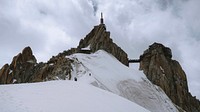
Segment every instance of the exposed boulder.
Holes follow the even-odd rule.
[[[150,46],[149,45],[149,49],[145,50],[143,55],[140,56],[140,70],[143,70],[144,73],[151,82],[161,87],[173,102],[188,112],[200,112],[200,101],[191,95],[188,89],[188,87],[186,75],[181,66],[176,60],[172,60],[172,53],[170,48],[166,47],[161,44],[157,43],[155,43]]]

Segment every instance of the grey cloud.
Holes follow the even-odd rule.
[[[94,15],[95,17],[98,9],[98,5],[97,0],[89,0],[87,1],[91,2],[92,8],[93,6]]]

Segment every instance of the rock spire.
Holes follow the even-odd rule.
[[[155,43],[151,45],[150,45],[148,49],[144,51],[143,55],[140,56],[140,70],[143,70],[144,73],[151,82],[161,87],[172,101],[183,109],[188,112],[200,112],[200,101],[191,95],[191,94],[188,89],[187,79],[186,75],[178,61],[174,60],[172,60],[172,54],[171,49],[159,43]]]

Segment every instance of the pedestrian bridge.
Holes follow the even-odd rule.
[[[140,63],[140,59],[129,59],[128,62],[131,63]]]

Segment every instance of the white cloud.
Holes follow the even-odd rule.
[[[160,42],[172,49],[174,58],[180,62],[187,75],[189,83],[189,87],[193,94],[200,98],[200,84],[198,80],[200,77],[198,74],[200,72],[198,68],[200,66],[199,62],[200,62],[198,50],[200,49],[200,16],[198,13],[200,9],[199,5],[200,1],[198,0],[66,0],[58,0],[60,1],[52,0],[36,0],[32,1],[28,0],[18,0],[14,1],[10,0],[0,0],[0,52],[0,66],[11,61],[13,56],[20,52],[25,46],[30,46],[39,61],[46,61],[52,56],[62,51],[78,45],[79,40],[85,36],[93,27],[95,25],[99,23],[99,18],[100,12],[104,13],[105,22],[109,31],[111,31],[111,35],[114,41],[128,53],[130,58],[138,58],[148,46],[154,42]]]
[[[9,51],[0,54],[1,59],[3,59],[0,64],[1,67],[5,63],[10,63],[13,56],[20,52],[24,47],[29,46],[34,50],[34,53],[39,61],[45,61],[49,59],[52,55],[56,55],[57,53],[70,48],[78,45],[79,39],[83,37],[90,30],[96,19],[93,15],[93,10],[92,5],[85,1],[80,0],[76,1],[70,0],[72,1],[61,0],[58,2],[54,0],[42,0],[44,1],[38,0],[30,1],[26,0],[22,1],[20,0],[12,1],[6,0],[8,1],[1,1],[0,14],[0,37],[2,41],[0,41],[1,46],[0,51]]]

